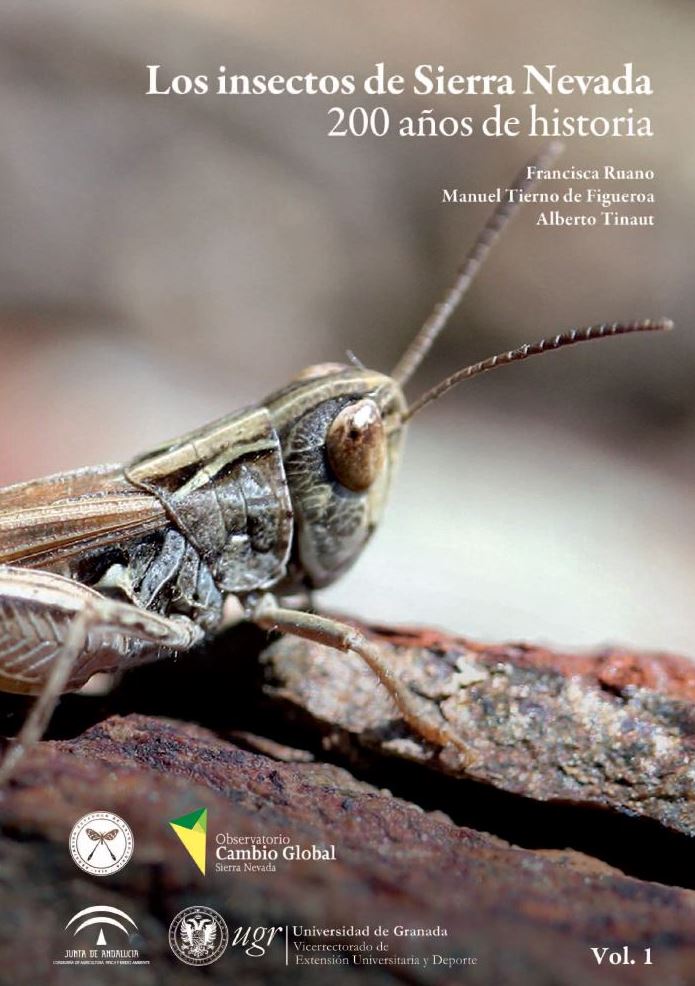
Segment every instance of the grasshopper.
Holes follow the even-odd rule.
[[[580,342],[626,333],[670,329],[668,319],[588,326],[517,348],[461,369],[409,404],[403,389],[429,351],[523,196],[515,195],[500,204],[479,235],[449,288],[389,376],[354,364],[313,365],[266,400],[164,444],[124,464],[90,467],[0,489],[0,690],[39,695],[0,768],[0,784],[8,780],[27,749],[43,735],[61,693],[81,688],[96,671],[117,671],[193,648],[222,628],[225,599],[236,597],[249,620],[264,628],[292,634],[358,654],[387,689],[406,724],[434,746],[456,748],[465,766],[470,764],[466,748],[444,717],[396,676],[382,653],[357,629],[291,604],[291,600],[333,583],[358,558],[380,520],[409,419],[460,382],[497,367]],[[522,170],[511,187],[524,192],[559,150],[553,144]]]

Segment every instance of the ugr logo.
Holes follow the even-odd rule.
[[[262,957],[277,934],[283,932],[284,928],[280,926],[260,926],[253,928],[249,926],[245,928],[239,926],[234,932],[230,932],[230,947],[241,947],[247,956],[254,957]]]

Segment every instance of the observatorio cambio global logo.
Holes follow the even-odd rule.
[[[207,808],[201,808],[169,821],[170,825],[202,874],[205,875],[206,869],[207,812]]]

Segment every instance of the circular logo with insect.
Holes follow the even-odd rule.
[[[97,811],[84,816],[75,823],[70,834],[69,847],[73,860],[84,871],[96,876],[105,876],[121,870],[131,858],[134,847],[133,833],[127,823],[118,815],[105,811]]]
[[[193,906],[180,911],[172,920],[169,930],[169,943],[173,952],[179,960],[188,965],[195,966],[209,965],[221,957],[228,945],[229,935],[226,923],[218,912],[210,908],[202,906]]]

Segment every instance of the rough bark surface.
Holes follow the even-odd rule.
[[[167,945],[168,922],[181,907],[202,902],[223,913],[231,930],[252,925],[443,927],[446,938],[390,938],[392,956],[475,955],[479,964],[455,971],[431,966],[285,968],[284,945],[277,942],[259,959],[233,947],[206,974],[209,983],[369,982],[523,984],[659,983],[686,986],[695,978],[695,893],[685,887],[692,883],[692,670],[679,659],[612,652],[580,658],[520,646],[488,647],[429,632],[382,630],[374,633],[411,685],[435,702],[470,745],[478,761],[465,777],[452,751],[437,752],[410,735],[360,663],[312,644],[284,638],[263,649],[264,638],[246,633],[227,635],[209,652],[127,676],[109,697],[75,696],[64,700],[51,739],[33,751],[0,801],[4,919],[0,926],[1,969],[14,986],[44,982],[73,984],[79,971],[51,966],[66,946],[64,925],[77,910],[93,903],[113,903],[136,918],[150,967],[90,969],[89,983],[190,983],[200,972],[177,963]],[[78,816],[97,809],[114,810],[128,820],[136,835],[136,855],[124,870],[108,878],[91,878],[75,867],[67,850],[68,833]],[[293,844],[336,845],[336,861],[277,862],[277,872],[215,873],[215,835],[226,832],[238,835],[285,834]],[[200,876],[166,822],[204,805],[208,810],[208,874]],[[598,967],[590,947],[630,947],[636,965]],[[4,707],[6,732],[20,716],[21,702]],[[643,948],[651,946],[653,966],[643,966]]]

